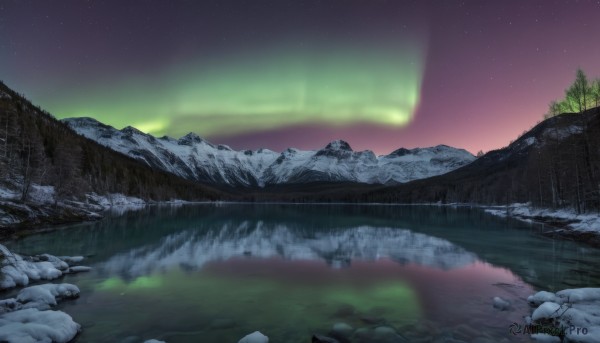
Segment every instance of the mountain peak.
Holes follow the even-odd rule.
[[[325,149],[330,150],[336,150],[353,151],[350,145],[346,141],[342,140],[335,140],[331,142],[325,147]]]
[[[404,148],[400,148],[396,150],[395,150],[388,155],[399,156],[403,156],[411,153],[411,150]]]
[[[179,145],[192,145],[195,143],[200,143],[204,141],[203,139],[196,134],[192,132],[189,132],[189,133],[179,139],[178,142]]]
[[[60,120],[61,122],[66,123],[69,127],[73,128],[77,127],[78,128],[98,128],[116,130],[111,126],[105,124],[93,118],[89,117],[73,117],[71,118],[65,118]]]
[[[127,134],[138,134],[145,135],[145,134],[136,128],[131,126],[127,126],[120,130],[120,131]]]

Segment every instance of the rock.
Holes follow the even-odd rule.
[[[393,328],[385,326],[380,326],[374,329],[374,336],[382,338],[387,337],[394,336],[396,335],[396,331]]]
[[[336,339],[322,335],[314,334],[311,341],[313,343],[340,343]]]
[[[166,343],[165,341],[161,341],[154,339],[149,339],[151,340],[147,340],[143,343]]]
[[[334,324],[331,330],[333,336],[339,336],[347,338],[351,336],[354,330],[351,326],[345,323],[341,322]]]
[[[493,307],[501,311],[504,311],[509,309],[510,307],[510,302],[509,302],[505,300],[500,297],[494,297],[493,300]]]
[[[267,336],[263,335],[260,331],[256,331],[252,333],[247,335],[238,341],[238,343],[268,343],[269,340]]]

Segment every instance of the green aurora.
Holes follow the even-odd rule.
[[[169,332],[189,332],[192,342],[194,331],[206,341],[234,341],[256,328],[264,330],[274,342],[304,342],[308,334],[315,331],[326,331],[335,320],[332,316],[341,306],[351,306],[359,313],[369,316],[384,316],[392,319],[391,325],[399,326],[417,323],[423,317],[423,309],[416,292],[411,286],[399,280],[387,280],[371,281],[364,285],[348,284],[341,280],[323,284],[293,282],[275,278],[240,278],[233,276],[220,276],[205,272],[190,275],[178,270],[171,270],[164,273],[142,276],[128,282],[115,276],[91,285],[95,299],[102,304],[120,303],[118,307],[110,308],[103,306],[94,313],[77,313],[79,319],[99,322],[96,326],[90,328],[85,332],[100,335],[102,331],[112,331],[126,320],[128,330],[139,333],[148,329],[148,323],[154,323]],[[228,317],[242,325],[224,330],[205,331],[211,319]],[[135,316],[131,317],[130,309],[142,307],[153,304]],[[353,326],[365,326],[363,322],[345,318]],[[290,327],[295,328],[297,337],[286,336]],[[165,320],[165,313],[170,313],[174,321]]]
[[[282,47],[258,53],[248,53],[218,60],[181,63],[151,74],[125,75],[111,84],[98,86],[94,89],[81,89],[72,91],[65,97],[41,100],[49,110],[60,118],[88,116],[98,119],[117,128],[131,125],[143,131],[156,135],[166,134],[177,137],[192,131],[204,136],[233,134],[303,124],[345,125],[364,122],[401,127],[410,123],[419,101],[423,71],[424,51],[413,44],[398,44],[395,48],[367,47],[361,45],[361,49],[346,47],[335,47],[314,49]]]

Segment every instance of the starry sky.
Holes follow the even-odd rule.
[[[580,66],[591,78],[600,77],[600,1],[505,0],[501,1],[303,0],[180,0],[95,1],[71,0],[0,0],[0,80],[59,118],[89,116],[121,129],[129,124],[151,134],[178,137],[192,131],[216,143],[223,143],[237,149],[267,148],[279,151],[291,146],[303,149],[318,149],[335,139],[347,140],[355,150],[370,149],[381,155],[402,147],[410,148],[444,144],[464,148],[474,153],[503,147],[542,118],[550,101],[561,97]]]

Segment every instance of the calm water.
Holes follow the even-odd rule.
[[[327,333],[334,323],[344,322],[363,332],[368,341],[375,341],[374,327],[384,325],[394,328],[410,342],[447,341],[452,338],[468,342],[529,341],[528,337],[510,335],[508,329],[512,322],[523,322],[522,317],[530,313],[525,298],[536,291],[600,285],[600,251],[580,244],[548,239],[538,234],[540,228],[493,217],[477,209],[428,207],[313,205],[192,205],[177,207],[155,207],[108,217],[100,222],[80,225],[10,243],[9,247],[22,254],[88,255],[87,264],[93,267],[93,272],[67,276],[58,281],[77,284],[83,293],[78,300],[66,302],[59,306],[82,325],[84,330],[76,342],[140,342],[144,339],[157,338],[170,342],[235,342],[248,333],[259,330],[270,337],[270,342],[309,342],[312,333]],[[512,302],[510,311],[498,311],[491,306],[493,296],[500,296]]]

